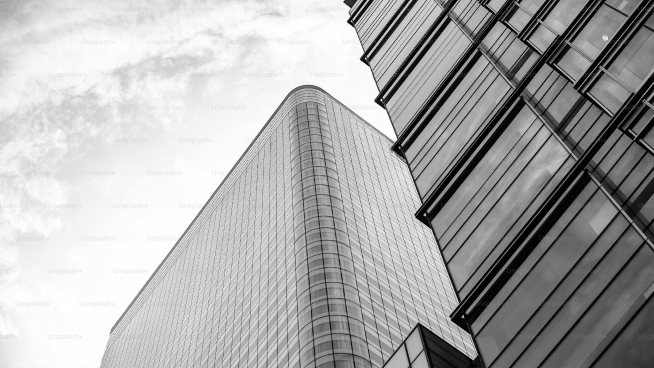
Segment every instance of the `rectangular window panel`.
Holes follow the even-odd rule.
[[[529,39],[529,40],[534,47],[543,53],[555,39],[556,35],[549,30],[549,29],[542,25],[540,25],[533,33]]]
[[[558,59],[557,64],[572,80],[577,81],[590,66],[592,62],[587,58],[572,48],[568,48],[562,56]]]
[[[393,74],[394,74],[410,53],[417,45],[428,29],[442,12],[442,8],[434,2],[430,0],[420,0],[415,4],[402,21],[395,29],[391,36],[388,38],[370,61],[370,65],[380,90],[384,87]]]
[[[516,362],[515,366],[540,366],[547,356],[567,334],[570,328],[578,321],[600,293],[611,281],[634,254],[642,243],[642,239],[634,229],[630,227],[597,266],[591,277],[586,278],[579,288],[571,295],[539,334]]]
[[[490,16],[490,12],[480,5],[482,4],[475,0],[459,0],[456,5],[452,10],[452,14],[462,25],[468,35],[474,36],[479,29],[481,29]]]
[[[584,7],[588,0],[560,0],[549,13],[543,21],[544,25],[540,24],[531,36],[529,40],[534,46],[542,52],[546,50],[553,41],[556,36],[562,34]]]
[[[557,221],[542,238],[535,248],[531,251],[528,257],[515,269],[508,270],[512,275],[510,279],[503,285],[501,290],[496,294],[491,303],[489,303],[475,320],[471,326],[474,333],[477,334],[495,313],[504,303],[507,298],[519,284],[545,252],[559,237],[562,232],[566,229],[571,222],[584,207],[586,203],[597,190],[598,186],[592,183],[584,188],[575,198],[567,209],[560,216]]]
[[[529,54],[526,58],[526,61],[514,71],[513,79],[516,83],[520,82],[527,74],[530,69],[535,63],[539,56],[536,52],[533,52],[530,48],[525,52]]]
[[[485,213],[477,210],[483,201],[488,197],[489,193],[493,193],[496,201],[498,195],[502,193],[511,183],[515,177],[527,164],[545,142],[550,135],[546,128],[539,124],[533,124],[526,134],[526,138],[521,139],[516,146],[502,162],[489,179],[484,183],[454,222],[445,232],[440,240],[440,244],[443,249],[443,255],[445,259],[451,259],[458,249],[456,246],[449,247],[451,240],[457,236],[460,238],[466,235],[459,230],[467,224],[468,227],[475,226],[470,224],[480,223]],[[453,244],[461,245],[463,241],[460,239]],[[533,136],[532,130],[538,132]],[[508,171],[512,175],[505,175]]]
[[[470,41],[454,23],[450,22],[443,31],[435,42],[425,46],[430,48],[417,65],[409,74],[386,104],[388,112],[395,129],[398,133],[402,132],[413,116],[442,81],[459,58],[470,45]]]
[[[640,109],[638,114],[633,114],[629,122],[626,126],[628,128],[635,134],[640,134],[646,126],[648,126],[651,120],[654,116],[654,111],[647,106],[643,105]],[[654,148],[654,145],[651,145],[649,141],[647,143]]]
[[[487,6],[495,13],[497,13],[500,9],[507,1],[508,0],[490,0]]]
[[[614,8],[607,5],[602,5],[580,32],[574,39],[572,43],[576,46],[579,51],[569,47],[557,64],[570,76],[575,80],[579,79],[604,48],[610,41],[620,26],[626,19],[626,15],[622,13]]]
[[[568,273],[555,290],[540,307],[509,345],[494,363],[493,367],[510,367],[523,350],[537,337],[539,332],[558,310],[565,305],[566,301],[584,279],[596,273],[602,271],[595,268],[598,263],[628,226],[626,219],[622,216],[618,216],[607,228],[586,253]]]
[[[424,156],[424,154],[429,147],[433,146],[433,142],[439,135],[444,126],[443,122],[452,109],[458,104],[468,90],[482,73],[487,70],[488,63],[483,58],[479,58],[471,69],[466,74],[464,78],[458,85],[451,95],[441,97],[436,103],[438,107],[437,112],[407,149],[405,154],[412,170],[415,168],[416,160]]]
[[[638,4],[640,4],[642,0],[608,0],[604,3],[611,6],[624,14],[628,16],[631,15],[636,8]]]
[[[597,367],[648,367],[654,360],[654,299],[649,295],[643,294],[645,306],[640,310],[638,314],[621,333],[618,337],[604,353],[595,365]],[[646,272],[654,272],[654,269],[647,267]]]
[[[607,69],[619,80],[634,90],[636,90],[654,67],[654,32],[649,27],[642,27],[626,45],[617,58]],[[649,20],[652,21],[654,15],[652,15]]]
[[[453,119],[447,130],[439,138],[435,145],[426,155],[416,169],[416,185],[420,193],[426,195],[441,179],[446,170],[477,135],[480,129],[500,106],[510,89],[509,84],[493,69],[487,80],[493,82],[489,85],[486,83],[481,86],[479,91],[471,97]],[[421,166],[425,168],[421,172]]]
[[[513,12],[508,20],[508,22],[516,31],[521,32],[531,19],[533,15],[531,15],[518,6],[514,6]]]
[[[515,1],[521,6],[515,5],[507,18],[509,24],[515,28],[519,32],[523,30],[523,29],[542,5],[544,2],[544,0],[525,0],[523,1]]]
[[[574,39],[572,43],[576,46],[587,56],[594,60],[613,37],[620,25],[626,20],[626,16],[609,6],[603,5],[597,11],[581,31]]]
[[[595,98],[612,113],[616,113],[621,107],[631,94],[631,92],[626,89],[607,74],[603,74],[593,86],[589,92]]]
[[[355,26],[363,47],[364,49],[368,49],[377,36],[382,30],[384,26],[393,16],[404,2],[402,1],[395,1],[375,0],[366,10],[364,14],[356,21]]]
[[[654,264],[654,253],[650,247],[644,246],[639,251],[625,268],[581,319],[572,331],[560,342],[559,346],[543,365],[545,367],[559,367],[564,366],[589,367],[636,312],[639,308],[650,296],[654,290],[654,273],[641,271]]]
[[[518,62],[526,60],[532,51],[520,40],[517,39],[517,35],[503,24],[498,22],[484,39],[482,45],[488,50],[487,54],[496,62],[504,72],[506,76]]]
[[[515,181],[499,199],[492,205],[492,209],[486,210],[490,201],[482,202],[482,208],[477,208],[478,212],[488,212],[484,219],[479,223],[453,258],[448,263],[454,287],[460,289],[467,279],[477,268],[494,248],[523,211],[556,173],[569,155],[562,145],[552,136],[524,170],[517,177]],[[467,233],[464,226],[462,234]],[[490,198],[497,197],[491,194]],[[521,201],[515,201],[518,197]]]
[[[494,361],[497,356],[504,348],[518,333],[522,327],[544,302],[548,296],[584,254],[598,238],[618,211],[601,192],[597,192],[567,228],[550,247],[524,278],[522,282],[504,303],[497,313],[477,336],[482,353],[486,362]],[[534,255],[539,257],[539,251]],[[514,277],[522,277],[521,274]]]
[[[558,34],[562,34],[580,12],[589,0],[560,0],[550,12],[544,20],[544,23],[549,26],[552,30]]]
[[[502,235],[501,239],[489,254],[477,268],[467,282],[461,289],[460,294],[462,298],[468,295],[468,294],[505,250],[541,206],[567,173],[569,172],[575,161],[575,160],[569,156],[552,178],[551,177],[533,200],[529,203],[527,208],[518,215],[515,215],[516,220],[507,227],[508,231]]]
[[[473,81],[469,89],[464,91],[460,99],[456,101],[453,107],[450,111],[443,111],[446,115],[442,121],[440,127],[430,141],[422,150],[416,159],[412,163],[414,166],[415,175],[419,176],[429,164],[429,160],[435,152],[442,149],[443,143],[458,127],[461,120],[469,111],[465,106],[469,106],[479,99],[481,95],[485,92],[498,76],[496,72],[488,65],[477,79]],[[451,100],[455,94],[448,96],[448,100]]]
[[[525,105],[511,123],[481,160],[475,167],[470,174],[439,212],[432,221],[432,226],[438,239],[452,223],[461,211],[465,205],[498,166],[505,158],[509,151],[513,149],[519,140],[523,139],[536,117]],[[526,143],[535,133],[537,129],[531,129],[532,133],[526,136],[524,140]]]

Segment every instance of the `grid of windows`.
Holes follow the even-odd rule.
[[[291,92],[112,330],[101,367],[381,367],[418,321],[468,355],[475,355],[470,337],[446,317],[458,303],[429,229],[413,218],[413,209],[420,203],[403,160],[390,151],[391,141],[317,87],[302,87]]]
[[[626,331],[654,335],[650,316],[652,280],[634,270],[650,262],[654,242],[654,2],[635,0],[432,0],[442,10],[411,50],[396,54],[398,67],[390,78],[376,64],[385,58],[386,40],[401,39],[406,28],[392,26],[373,14],[387,2],[359,0],[352,7],[349,21],[361,36],[359,19],[368,16],[379,20],[380,38],[364,44],[364,57],[376,78],[385,78],[376,101],[387,109],[399,139],[392,148],[406,158],[423,203],[416,216],[432,228],[461,304],[452,315],[454,322],[473,333],[485,365],[497,367],[580,367],[627,362],[643,367],[650,358],[654,339],[640,342]],[[408,11],[401,24],[412,24]],[[605,258],[618,262],[607,267]]]

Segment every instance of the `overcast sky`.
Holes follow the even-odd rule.
[[[99,367],[111,327],[292,87],[304,84],[319,85],[386,134],[394,138],[386,113],[373,103],[377,92],[369,69],[358,60],[362,52],[354,30],[346,23],[348,8],[339,0],[319,0],[178,2],[160,1],[58,1],[0,0],[0,367]]]

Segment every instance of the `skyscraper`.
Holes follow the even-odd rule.
[[[654,2],[635,0],[357,0],[351,4],[349,23],[354,26],[363,47],[362,61],[369,65],[380,92],[376,101],[387,110],[399,139],[392,148],[406,158],[422,202],[416,216],[431,227],[461,303],[452,316],[457,324],[472,334],[486,367],[650,367],[654,365],[654,253],[653,249],[654,191],[654,74]]]
[[[470,357],[476,355],[470,337],[446,317],[458,303],[429,228],[415,219],[412,210],[420,204],[404,161],[389,149],[394,143],[320,88],[302,85],[288,95],[112,329],[101,367],[380,367],[419,322]]]

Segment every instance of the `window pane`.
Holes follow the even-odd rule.
[[[595,366],[598,367],[649,367],[654,360],[654,298],[650,297],[644,307],[637,316],[613,343],[600,359]],[[651,267],[647,269],[650,272],[654,271]]]
[[[610,5],[616,8],[621,12],[628,16],[629,15],[633,12],[636,7],[641,1],[642,0],[606,0],[606,4]]]
[[[397,133],[401,132],[411,120],[416,111],[421,107],[435,89],[442,81],[460,56],[465,52],[470,43],[463,33],[455,24],[450,22],[444,31],[430,47],[426,54],[420,60],[415,68],[408,72],[407,77],[401,84],[386,104],[387,109]]]
[[[420,334],[420,328],[416,328],[412,334],[407,338],[405,343],[409,357],[410,362],[411,360],[412,362],[423,349]]]
[[[502,161],[518,141],[522,139],[528,129],[532,124],[536,117],[526,105],[521,110],[492,147],[484,156],[461,185],[435,217],[431,224],[439,238],[454,220],[470,199]],[[527,140],[535,133],[534,129],[532,134],[527,136]]]
[[[539,310],[534,314],[525,326],[517,335],[521,337],[513,340],[509,346],[495,362],[498,367],[510,367],[520,354],[538,334],[546,324],[566,302],[570,296],[586,277],[595,273],[599,270],[596,266],[628,226],[627,220],[622,216],[618,216],[598,238],[592,246],[569,272],[546,301],[541,305]]]
[[[542,52],[546,50],[553,41],[556,36],[544,26],[540,25],[533,33],[529,40],[536,48]]]
[[[383,88],[411,51],[417,44],[442,11],[441,7],[431,0],[420,0],[415,4],[388,38],[374,55],[370,61],[370,65],[378,84],[380,90]]]
[[[603,193],[598,192],[555,243],[551,247],[502,307],[498,313],[481,332],[478,336],[478,341],[486,362],[493,361],[497,355],[516,334],[523,325],[542,303],[584,253],[596,240],[618,211]]]
[[[597,266],[591,277],[585,279],[583,283],[558,311],[554,317],[540,333],[529,347],[517,361],[515,365],[519,367],[528,366],[539,366],[543,360],[567,334],[568,330],[577,322],[590,305],[631,257],[642,243],[642,239],[634,229],[630,227]]]
[[[533,15],[541,7],[545,0],[525,0],[521,2],[520,3],[520,4],[523,8],[527,10],[527,12]]]
[[[416,171],[420,170],[420,166],[424,167],[415,181],[420,194],[425,194],[432,190],[436,184],[440,181],[442,176],[463,150],[477,135],[480,129],[499,106],[501,101],[510,89],[508,83],[493,70],[490,76],[484,82],[480,88],[461,108],[455,116],[451,116],[452,120],[450,125],[427,154]]]
[[[480,211],[476,209],[485,201],[492,203],[497,200],[503,192],[507,189],[518,174],[527,164],[545,142],[550,135],[548,131],[539,124],[533,124],[528,131],[525,138],[521,138],[518,144],[502,162],[498,168],[486,182],[481,187],[469,202],[461,213],[440,239],[444,257],[447,261],[454,255],[463,241],[461,239],[457,240],[456,237],[464,237],[470,235],[460,231],[464,226],[473,227],[477,224],[482,221],[486,211]],[[450,241],[453,241],[457,246],[450,246]]]
[[[468,278],[484,260],[514,223],[518,217],[546,184],[554,176],[569,154],[555,138],[551,137],[511,186],[493,206],[484,219],[467,239],[459,251],[448,264],[452,274],[453,284],[460,289]],[[483,211],[488,205],[484,204],[479,210]],[[462,233],[467,233],[464,229]]]
[[[515,5],[515,11],[509,20],[508,23],[512,26],[519,32],[524,28],[531,18],[531,16],[520,8]]]
[[[501,290],[496,294],[491,303],[490,302],[472,324],[472,329],[475,334],[478,333],[485,324],[504,303],[506,299],[521,282],[524,277],[553,243],[557,240],[562,232],[567,228],[570,223],[576,216],[579,211],[583,209],[585,204],[598,187],[593,183],[589,183],[576,197],[550,230],[544,235],[538,244],[531,252],[525,261],[516,269],[509,271],[512,275],[510,279],[503,285]]]
[[[572,48],[568,48],[564,55],[558,60],[557,64],[575,81],[579,79],[588,68],[591,64],[591,62]]]
[[[587,0],[560,0],[554,8],[548,15],[544,21],[548,26],[558,34],[562,34],[565,30],[579,13],[587,2]]]
[[[624,21],[626,17],[612,8],[603,5],[585,26],[572,43],[593,60],[598,56],[600,52],[609,42],[619,27]]]
[[[550,179],[546,185],[540,192],[531,202],[527,208],[520,214],[510,228],[488,256],[478,268],[462,289],[461,292],[462,297],[467,295],[481,279],[505,250],[523,228],[528,221],[546,200],[549,195],[560,182],[574,164],[575,160],[569,157],[555,175]]]
[[[397,350],[391,359],[386,363],[385,367],[388,368],[405,368],[409,367],[409,362],[406,354],[406,350],[402,347],[402,348]]]
[[[611,65],[608,70],[621,81],[630,87],[635,90],[647,76],[654,66],[654,32],[644,27],[643,26],[627,44],[618,57]]]
[[[560,344],[557,350],[549,358],[543,367],[589,367],[619,331],[635,313],[638,308],[644,304],[654,290],[654,274],[650,272],[641,272],[654,264],[654,253],[650,247],[646,246],[641,248],[631,261],[603,294],[586,313],[576,326]]]
[[[607,109],[613,113],[617,112],[625,101],[629,98],[631,92],[628,91],[617,82],[604,73],[593,86],[589,93],[603,104]]]
[[[495,12],[499,11],[502,6],[506,3],[507,0],[492,0],[488,3],[488,7],[494,11]]]
[[[440,134],[445,127],[444,123],[449,113],[462,100],[464,96],[482,73],[487,71],[488,62],[484,58],[480,58],[465,76],[453,93],[440,99],[439,103],[441,105],[438,111],[412,144],[407,149],[406,156],[413,170],[415,166],[417,157],[422,157],[427,149],[432,146],[434,141]]]
[[[640,119],[633,129],[638,134],[645,126],[654,116],[654,112],[651,108],[645,107],[645,112],[641,115]],[[654,147],[654,145],[651,146]],[[651,126],[650,129],[651,131]]]

